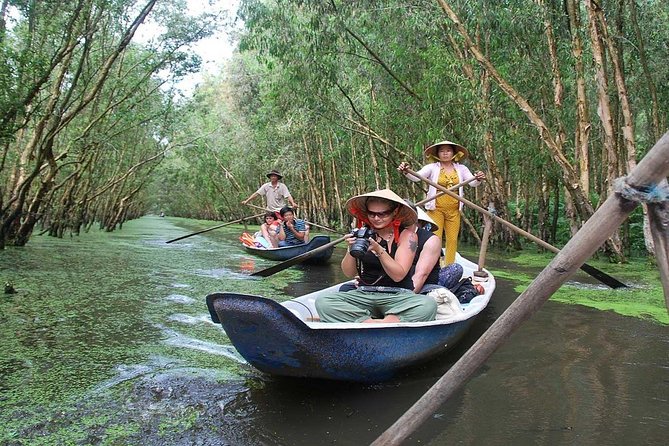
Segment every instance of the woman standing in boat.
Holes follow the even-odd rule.
[[[359,285],[357,289],[319,297],[315,303],[321,322],[409,322],[434,320],[436,313],[436,303],[432,297],[415,294],[411,274],[418,241],[412,225],[417,221],[416,212],[391,190],[385,189],[350,198],[346,205],[348,212],[356,218],[359,229],[345,238],[349,248],[341,263],[342,270],[347,277],[357,277]]]
[[[444,187],[449,188],[472,178],[477,178],[469,184],[474,187],[478,186],[486,177],[484,172],[478,171],[474,174],[464,165],[458,162],[469,156],[467,149],[460,145],[450,141],[445,140],[427,147],[424,152],[426,157],[433,162],[422,167],[417,173]],[[433,200],[424,204],[429,216],[436,222],[438,229],[435,234],[442,240],[442,230],[445,234],[445,255],[442,266],[454,263],[457,249],[458,237],[460,226],[460,212],[462,205],[458,200],[447,195],[442,195]],[[397,168],[410,180],[416,182],[420,180],[406,172],[409,167],[409,163],[403,162]],[[436,197],[437,190],[431,184],[428,189],[427,198]],[[459,187],[459,196],[464,196],[463,187]]]

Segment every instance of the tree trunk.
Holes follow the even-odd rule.
[[[601,21],[597,19],[601,12],[600,7],[591,0],[586,0],[585,4],[588,12],[592,51],[596,67],[596,75],[598,98],[599,102],[598,111],[603,132],[603,150],[607,158],[606,194],[599,198],[602,199],[611,193],[614,181],[618,174],[618,159],[616,145],[614,125],[608,93],[608,80],[606,71],[604,50],[602,46],[602,34],[605,30],[605,23],[600,30]],[[618,232],[614,232],[606,244],[610,255],[614,256],[616,261],[624,261],[624,256]]]
[[[636,0],[630,0],[630,17],[633,30],[636,37],[635,45],[638,51],[639,59],[646,81],[646,85],[651,98],[650,104],[651,112],[651,130],[652,140],[659,140],[664,124],[660,121],[659,103],[657,95],[657,89],[650,71],[647,60],[643,35],[640,29],[637,18]]]
[[[581,37],[580,9],[575,0],[566,0],[566,4],[569,20],[572,54],[574,58],[574,68],[576,79],[576,128],[574,141],[575,153],[575,157],[578,162],[579,170],[579,180],[584,194],[589,195],[590,191],[590,178],[589,174],[590,166],[589,143],[589,134],[591,127],[590,119],[588,111],[588,101],[586,91],[585,73],[583,61],[583,47]]]
[[[343,228],[344,224],[344,217],[342,205],[342,200],[339,188],[339,178],[337,174],[336,163],[336,153],[333,146],[332,138],[331,134],[328,134],[328,148],[331,155],[330,161],[331,173],[331,178],[332,186],[334,190],[336,210],[339,223]],[[329,215],[331,215],[334,210],[330,210]]]

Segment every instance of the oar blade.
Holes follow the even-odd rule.
[[[584,264],[581,266],[581,270],[582,270],[594,278],[598,280],[604,284],[614,289],[621,288],[625,288],[628,286],[613,277],[594,267],[588,264]]]
[[[263,277],[267,277],[279,272],[292,266],[300,263],[314,255],[327,249],[343,241],[346,237],[341,237],[341,238],[299,255],[273,266],[269,268],[252,273],[251,276]]]

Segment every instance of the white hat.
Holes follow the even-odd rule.
[[[438,230],[438,226],[434,221],[422,208],[417,206],[416,208],[418,217],[418,220],[427,223],[431,224],[431,231],[435,231]]]

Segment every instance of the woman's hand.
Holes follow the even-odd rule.
[[[376,241],[374,237],[370,237],[369,239],[370,245],[369,250],[373,252],[372,253],[378,257],[379,257],[385,252],[387,252],[385,248],[384,248]]]
[[[344,241],[348,244],[348,248],[350,248],[353,243],[355,242],[356,238],[354,235],[349,233],[344,236]]]
[[[474,175],[474,176],[478,181],[485,180],[486,178],[486,174],[482,171],[477,171]]]
[[[401,162],[397,169],[400,172],[404,174],[408,173],[407,172],[407,169],[409,169],[409,163],[405,162]]]

